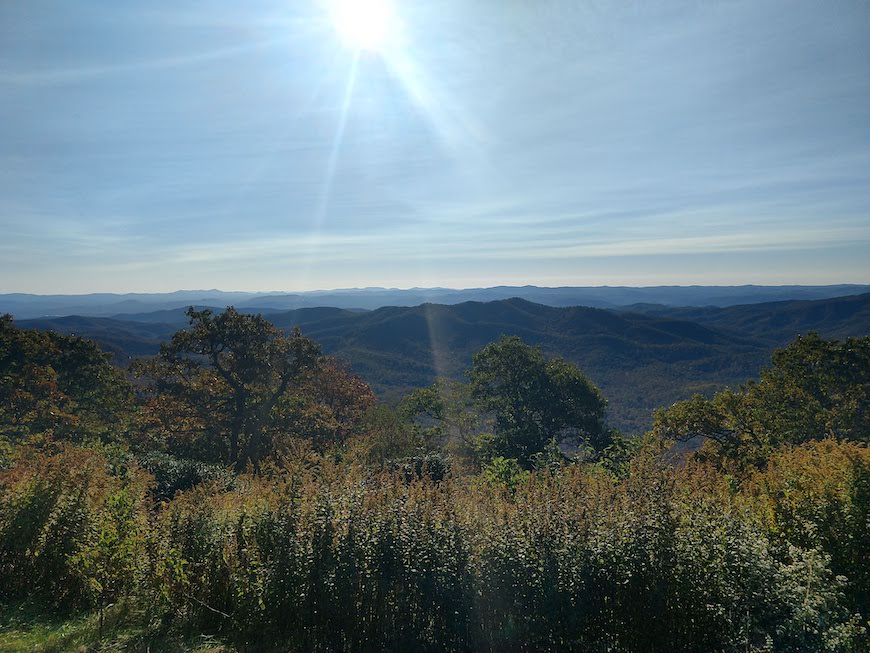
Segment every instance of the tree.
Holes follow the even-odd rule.
[[[191,445],[220,445],[224,461],[234,465],[237,470],[244,470],[249,463],[256,469],[261,461],[271,450],[272,438],[283,426],[278,404],[291,388],[307,374],[320,366],[322,359],[319,346],[296,329],[288,337],[260,315],[245,315],[230,307],[216,316],[210,310],[198,311],[191,307],[187,312],[191,328],[177,332],[154,359],[136,364],[134,369],[141,377],[151,380],[151,405],[167,432],[179,430],[193,436]]]
[[[132,396],[131,389],[122,372],[110,363],[109,357],[92,342],[79,337],[16,328],[10,315],[2,315],[0,319],[0,436],[19,442],[28,440],[53,439],[76,441],[114,437],[124,414],[129,407]]]
[[[408,394],[402,401],[398,410],[402,418],[412,424],[430,449],[442,448],[448,452],[455,463],[460,463],[460,467],[467,464],[471,467],[478,467],[482,458],[489,458],[480,451],[482,441],[487,439],[486,434],[487,422],[476,407],[468,384],[439,378],[432,386],[415,390]]]
[[[332,358],[323,357],[317,366],[305,370],[298,380],[278,404],[279,418],[288,427],[288,432],[303,436],[312,441],[316,449],[321,450],[328,446],[344,444],[378,400],[370,386],[357,376],[352,374],[344,364]]]
[[[610,434],[603,421],[606,403],[600,392],[578,367],[560,358],[546,359],[539,348],[529,346],[516,336],[504,336],[497,342],[489,345],[475,355],[469,377],[473,396],[483,410],[492,414],[494,421],[493,455],[517,459],[525,469],[534,466],[536,458],[545,452],[551,443],[571,442],[597,451],[609,443]]]
[[[870,337],[842,340],[825,340],[813,333],[799,338],[785,348],[773,353],[771,367],[763,371],[758,382],[750,381],[735,390],[727,389],[709,399],[699,395],[656,412],[653,433],[664,441],[686,441],[696,438],[705,439],[703,454],[727,466],[762,465],[774,449],[782,444],[797,444],[826,438],[867,441],[870,436]]]
[[[365,414],[357,427],[355,436],[350,440],[348,449],[349,459],[357,461],[371,467],[383,467],[411,458],[424,456],[426,452],[425,442],[418,431],[394,410],[386,406],[375,406]]]

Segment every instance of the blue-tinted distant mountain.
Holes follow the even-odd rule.
[[[375,309],[386,306],[415,306],[423,303],[456,304],[468,301],[488,302],[517,297],[540,304],[557,307],[580,306],[611,308],[646,302],[671,306],[719,306],[801,299],[822,299],[870,291],[870,285],[837,285],[833,286],[721,286],[604,287],[570,287],[548,288],[532,286],[504,286],[459,290],[440,288],[423,289],[415,288],[406,290],[369,288],[283,295],[265,295],[241,302],[238,307],[253,306],[280,309],[290,309],[316,305],[325,305],[343,308]]]
[[[288,293],[225,292],[217,290],[198,290],[156,294],[135,293],[127,294],[47,295],[10,294],[0,295],[0,313],[10,313],[20,319],[46,316],[77,315],[110,317],[184,308],[190,305],[221,306],[233,305],[247,310],[274,311],[327,306],[339,308],[372,310],[387,306],[415,306],[425,303],[452,305],[469,301],[487,302],[517,297],[540,304],[557,307],[576,306],[611,308],[639,304],[659,304],[667,306],[726,306],[777,301],[822,299],[870,292],[870,285],[832,285],[828,286],[670,286],[648,287],[571,287],[503,286],[471,289],[425,288],[400,289],[366,288]]]
[[[246,313],[261,314],[283,327],[288,327],[309,322],[324,317],[332,317],[338,315],[353,315],[360,312],[359,310],[342,309],[330,307],[317,307],[297,309],[289,311],[266,307],[247,307],[239,306],[238,309]],[[188,306],[184,307],[144,313],[121,314],[110,316],[116,320],[164,324],[172,325],[177,328],[185,327],[189,321],[187,314]],[[194,305],[197,310],[208,309],[217,312],[224,310],[225,306]]]
[[[224,292],[216,290],[182,291],[155,294],[143,293],[115,294],[103,293],[80,295],[37,295],[16,293],[0,295],[0,313],[9,313],[20,319],[35,317],[72,315],[91,316],[104,316],[132,314],[186,307],[190,305],[207,305],[224,306],[251,298],[255,293]]]
[[[218,312],[223,311],[226,306],[193,304],[194,305],[185,305],[182,307],[155,311],[138,313],[121,313],[110,316],[113,319],[118,320],[148,323],[159,323],[172,325],[177,328],[181,328],[187,325],[189,321],[187,314],[187,310],[192,306],[198,310],[209,309]]]

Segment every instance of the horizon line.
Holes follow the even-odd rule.
[[[681,284],[619,285],[565,285],[551,286],[531,284],[500,284],[489,286],[450,287],[446,286],[413,286],[407,287],[373,286],[322,288],[307,290],[225,290],[217,288],[203,289],[192,288],[188,289],[183,288],[167,291],[106,291],[58,292],[1,291],[0,296],[21,295],[40,297],[69,297],[103,295],[168,295],[184,293],[211,293],[260,295],[269,296],[374,291],[401,292],[426,291],[452,291],[456,292],[508,288],[524,289],[531,288],[546,290],[579,289],[643,289],[666,288],[827,288],[847,286],[870,286],[869,282],[847,282],[822,284],[790,283],[771,284],[757,283],[725,284]]]

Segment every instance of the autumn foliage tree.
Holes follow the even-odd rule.
[[[10,315],[0,316],[0,436],[14,442],[41,440],[65,440],[80,441],[115,437],[132,398],[131,389],[122,372],[111,364],[108,356],[92,342],[79,337],[16,328]]]
[[[727,466],[759,465],[779,446],[785,444],[793,445],[828,438],[866,442],[870,435],[870,337],[847,339],[843,341],[825,340],[814,334],[799,338],[773,355],[771,367],[762,372],[759,380],[747,382],[738,388],[725,390],[708,399],[699,395],[656,412],[653,432],[664,441],[684,441],[699,438],[705,441],[704,454]]]
[[[139,376],[150,382],[151,406],[162,423],[172,430],[174,422],[186,430],[193,440],[204,440],[206,445],[219,445],[224,461],[242,471],[249,463],[256,468],[270,449],[273,436],[280,425],[278,406],[290,389],[308,372],[320,365],[321,355],[319,346],[296,330],[288,337],[260,315],[245,315],[231,307],[216,316],[211,310],[188,309],[191,328],[177,332],[154,359],[138,363],[134,368]]]
[[[317,365],[309,368],[304,371],[278,404],[276,418],[283,424],[286,433],[300,436],[312,442],[316,449],[321,449],[334,445],[342,445],[352,435],[367,413],[377,402],[374,392],[368,384],[350,371],[341,361],[327,357],[321,357]]]

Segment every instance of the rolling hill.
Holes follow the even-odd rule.
[[[644,304],[620,311],[576,306],[561,308],[546,306],[517,298],[491,302],[467,302],[454,305],[424,304],[413,307],[386,307],[368,312],[326,307],[270,312],[268,308],[257,309],[282,329],[297,327],[321,344],[326,352],[345,360],[388,401],[396,400],[410,389],[430,384],[439,376],[461,378],[475,352],[504,334],[515,335],[553,355],[559,355],[581,366],[610,399],[610,419],[624,430],[637,431],[648,427],[651,410],[698,392],[708,393],[756,376],[772,351],[802,333],[817,331],[828,338],[870,335],[870,294],[822,300],[778,302],[729,307],[680,308]],[[78,316],[18,321],[19,326],[73,333],[97,340],[120,361],[157,352],[160,343],[188,322],[183,308],[136,315],[137,320]]]
[[[660,305],[640,305],[625,307],[626,311],[642,313],[653,316],[686,320],[728,331],[741,333],[779,344],[784,344],[791,340],[795,334],[816,331],[829,337],[840,338],[860,334],[861,324],[866,335],[870,322],[870,293],[818,301],[786,301],[755,305],[743,305],[727,307],[671,307]]]

